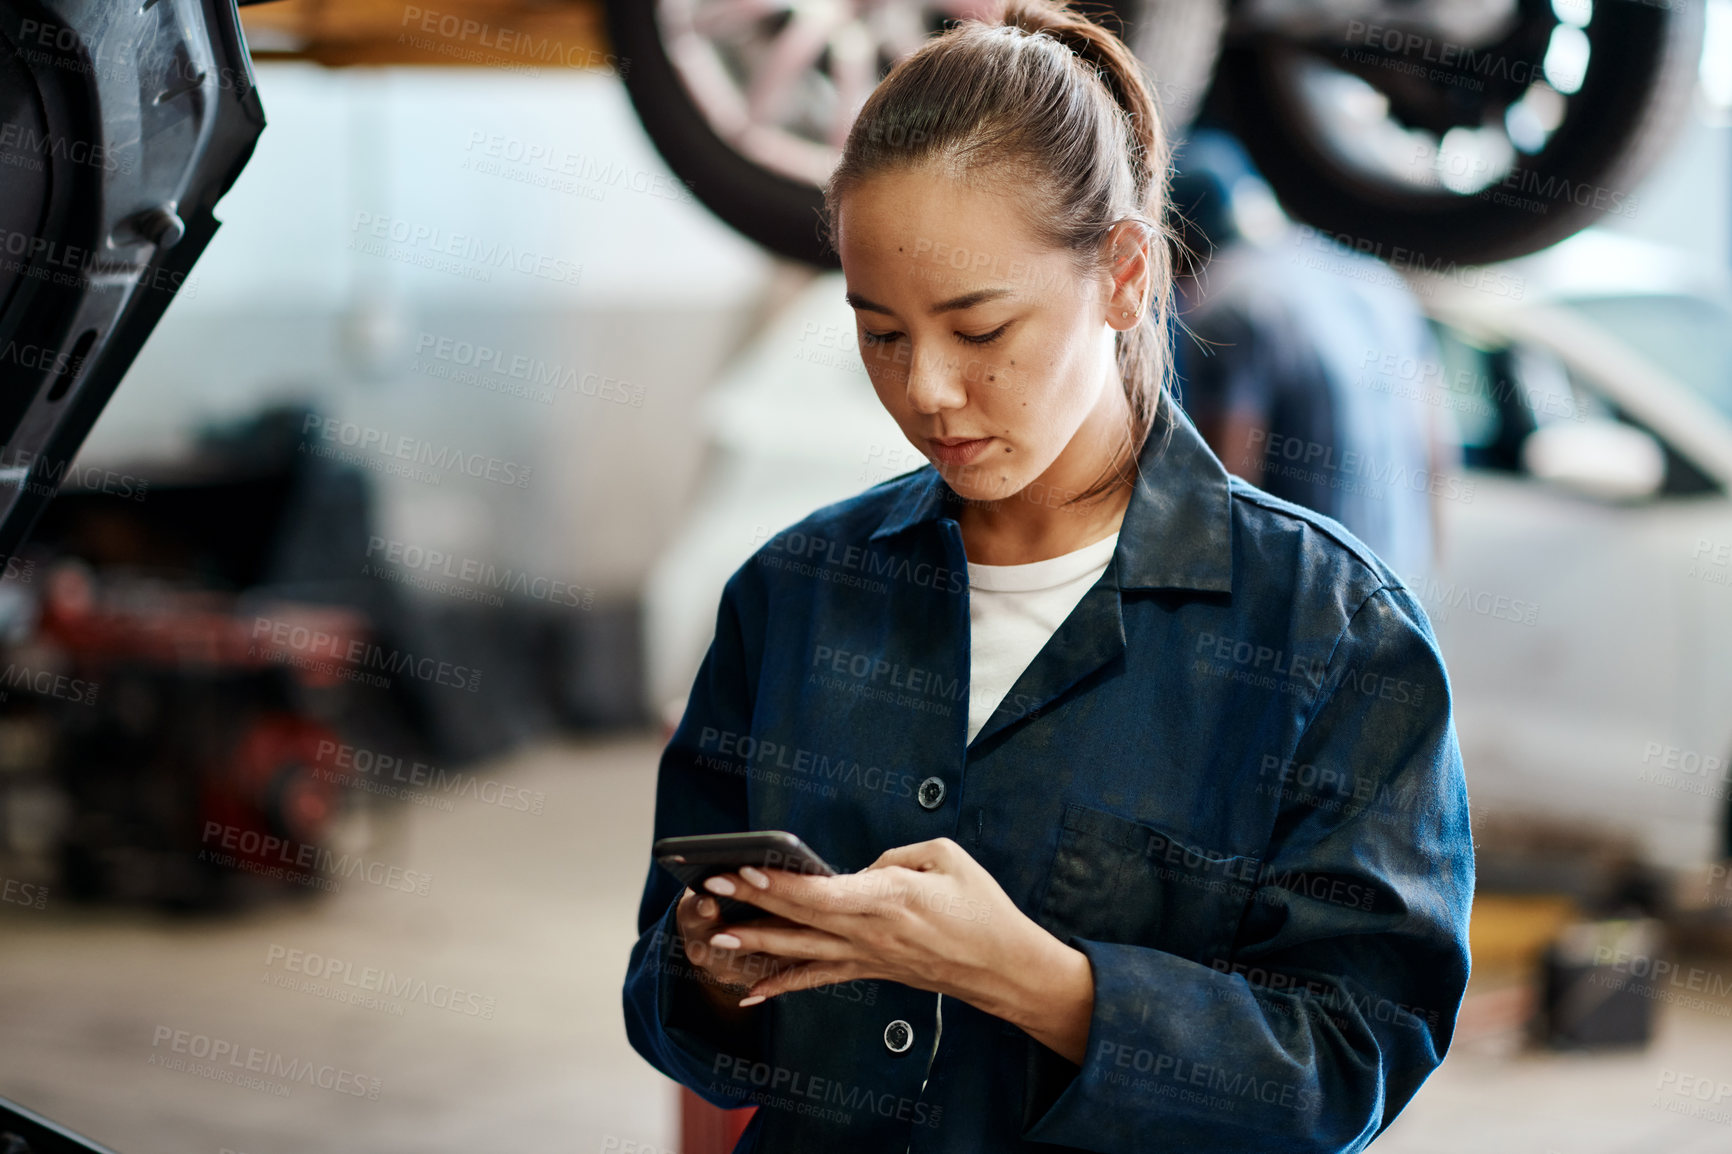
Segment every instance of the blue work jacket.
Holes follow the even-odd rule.
[[[1173,412],[1150,435],[1111,562],[971,742],[966,739],[970,617],[959,499],[930,464],[821,509],[769,540],[727,580],[711,645],[660,762],[654,836],[760,829],[791,830],[841,872],[863,869],[889,847],[949,836],[988,870],[1022,911],[1089,958],[1095,997],[1080,1068],[1014,1027],[959,1000],[888,981],[856,981],[772,997],[732,1027],[703,1012],[673,914],[683,886],[651,864],[622,997],[630,1042],[651,1064],[716,1105],[760,1107],[736,1150],[796,1154],[1054,1151],[1357,1152],[1393,1120],[1445,1054],[1469,972],[1468,921],[1474,877],[1468,803],[1444,666],[1426,614],[1398,577],[1338,523],[1230,477],[1184,416]]]

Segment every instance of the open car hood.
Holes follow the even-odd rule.
[[[0,559],[12,555],[62,481],[94,422],[220,224],[212,213],[250,157],[265,122],[234,0],[11,0],[0,5]]]

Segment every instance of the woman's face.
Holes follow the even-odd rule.
[[[1022,204],[1012,196],[971,186],[926,166],[874,175],[848,191],[837,207],[837,243],[863,361],[878,397],[911,443],[933,462],[953,489],[968,499],[991,501],[1014,495],[1039,478],[1056,490],[1080,491],[1096,479],[1122,430],[1126,409],[1113,352],[1114,329],[1128,328],[1146,285],[1146,261],[1117,260],[1096,279],[1078,274],[1072,254],[1043,246],[1030,231]],[[1086,423],[1101,436],[1076,438]]]

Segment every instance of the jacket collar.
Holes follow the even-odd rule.
[[[1228,474],[1187,417],[1170,402],[1165,402],[1139,456],[1137,483],[1125,513],[1114,557],[1118,588],[1173,589],[1230,592],[1232,541]],[[908,476],[901,496],[869,538],[875,540],[941,517],[955,517],[965,503],[930,463]],[[1170,440],[1163,436],[1170,426]]]

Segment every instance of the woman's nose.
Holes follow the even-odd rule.
[[[945,351],[923,350],[917,347],[912,352],[907,381],[907,394],[909,402],[916,411],[927,414],[962,407],[967,404],[967,393],[960,359]]]

